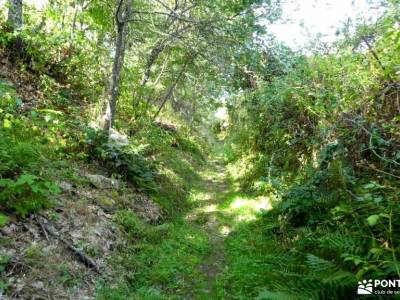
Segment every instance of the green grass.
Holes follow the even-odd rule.
[[[259,223],[255,220],[261,204],[271,200],[266,197],[262,198],[235,191],[234,186],[213,163],[209,163],[196,175],[197,181],[188,181],[190,190],[185,201],[190,204],[187,210],[171,221],[158,226],[154,226],[143,223],[132,213],[125,211],[118,212],[115,220],[122,228],[126,235],[127,245],[120,249],[112,260],[119,265],[120,275],[116,281],[117,285],[110,289],[110,283],[103,283],[97,293],[98,299],[205,299],[230,299],[234,295],[240,297],[257,296],[258,288],[264,286],[265,269],[259,263],[265,254],[267,245],[264,243],[262,227],[256,227]],[[221,273],[212,275],[200,268],[205,264],[209,270],[217,267]],[[216,242],[219,238],[222,242]]]
[[[174,299],[181,295],[191,293],[194,288],[198,290],[204,287],[203,277],[198,268],[203,259],[210,252],[208,237],[203,230],[199,227],[189,225],[185,220],[178,220],[172,223],[167,223],[157,226],[138,224],[136,218],[132,219],[136,221],[124,221],[123,225],[127,234],[131,237],[129,245],[118,253],[112,260],[119,263],[125,275],[118,280],[120,285],[116,288],[101,287],[98,292],[98,299],[135,299],[147,293],[146,299],[160,299],[169,298]]]
[[[270,241],[266,242],[262,228],[258,222],[254,222],[250,224],[244,224],[240,226],[228,236],[226,240],[227,258],[227,265],[223,273],[217,277],[216,283],[218,299],[255,299],[260,291],[268,282],[266,274],[272,270],[266,263],[268,255],[271,255],[277,251],[276,245]]]

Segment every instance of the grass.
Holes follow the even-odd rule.
[[[219,274],[216,280],[217,294],[217,299],[255,299],[262,290],[262,287],[266,286],[268,282],[266,282],[270,277],[265,274],[271,272],[271,268],[267,263],[271,256],[279,249],[275,243],[271,242],[271,237],[266,237],[263,232],[263,228],[258,221],[252,221],[249,223],[245,222],[237,226],[225,240],[227,252],[227,256],[226,267],[223,273]]]
[[[185,220],[178,220],[172,223],[167,223],[157,226],[151,226],[149,225],[145,228],[135,225],[129,225],[128,235],[133,235],[137,238],[131,241],[130,245],[119,252],[112,260],[118,262],[124,271],[124,278],[118,278],[119,282],[123,281],[125,284],[120,285],[116,288],[108,288],[104,287],[100,288],[98,295],[98,299],[125,299],[135,294],[142,295],[144,291],[152,291],[148,293],[154,295],[148,299],[159,299],[157,298],[150,298],[157,294],[164,297],[173,299],[177,295],[184,295],[190,293],[194,287],[200,290],[203,286],[203,279],[198,267],[202,260],[210,251],[208,237],[200,227],[188,225]],[[137,236],[140,229],[140,237]]]
[[[144,223],[133,214],[125,211],[118,212],[115,219],[125,232],[128,245],[120,249],[111,260],[118,263],[121,276],[116,279],[117,286],[110,288],[108,283],[100,284],[97,295],[97,299],[181,299],[185,294],[195,298],[207,288],[206,276],[202,273],[200,266],[210,254],[211,250],[210,236],[204,229],[204,222],[193,222],[185,217],[185,212],[190,213],[204,194],[208,195],[209,191],[205,191],[205,186],[200,174],[196,174],[192,168],[182,168],[171,162],[166,167],[176,170],[176,177],[191,173],[188,177],[193,179],[185,182],[187,191],[182,196],[187,204],[186,209],[175,213],[175,217],[170,217],[170,221],[157,226]],[[169,180],[173,181],[175,177],[168,176]]]
[[[123,229],[127,243],[112,259],[113,263],[117,263],[120,276],[114,279],[113,283],[107,282],[100,284],[97,295],[97,299],[219,299],[230,298],[234,295],[253,296],[255,291],[251,287],[258,285],[264,271],[258,264],[264,252],[262,230],[253,224],[259,211],[269,207],[270,199],[243,194],[234,190],[234,186],[226,177],[224,167],[216,165],[214,161],[205,166],[195,176],[198,180],[189,181],[190,187],[186,200],[190,207],[181,216],[161,225],[155,226],[143,223],[134,214],[121,211],[117,214],[116,221]],[[248,288],[253,293],[246,293]]]

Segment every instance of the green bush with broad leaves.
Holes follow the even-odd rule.
[[[56,184],[50,181],[44,180],[32,174],[23,174],[15,180],[9,179],[0,179],[0,205],[8,209],[14,210],[19,216],[23,217],[42,208],[50,207],[52,203],[52,197],[60,193],[60,190]]]
[[[102,131],[98,131],[94,129],[88,129],[86,140],[88,147],[89,158],[98,160],[100,162],[112,173],[118,173],[137,186],[146,190],[155,190],[156,187],[154,181],[156,174],[154,167],[152,167],[151,163],[147,160],[137,151],[133,145],[124,145],[108,140],[108,138]]]

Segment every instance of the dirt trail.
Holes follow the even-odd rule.
[[[214,288],[217,275],[223,270],[225,255],[225,249],[224,240],[226,235],[230,230],[229,225],[223,221],[224,217],[224,212],[218,208],[225,201],[225,196],[230,187],[226,176],[226,168],[218,160],[210,162],[211,166],[203,173],[204,182],[201,189],[203,196],[197,203],[197,208],[187,217],[191,223],[200,223],[209,237],[209,243],[211,250],[208,256],[204,258],[203,262],[199,267],[201,272],[205,278],[205,288],[195,297],[201,299],[207,296],[211,297],[216,293]]]

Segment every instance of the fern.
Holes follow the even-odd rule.
[[[307,254],[307,264],[309,267],[313,272],[322,273],[328,272],[328,273],[336,270],[336,267],[334,263],[321,258],[311,254]]]
[[[282,291],[278,291],[262,290],[264,291],[260,292],[256,298],[256,300],[294,300],[298,299],[300,300],[300,298],[299,296],[292,293]]]

